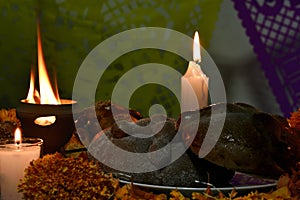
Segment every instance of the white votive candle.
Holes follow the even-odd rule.
[[[22,194],[17,192],[17,187],[20,181],[23,177],[25,168],[27,168],[32,160],[37,159],[40,157],[42,141],[41,139],[30,138],[26,139],[26,137],[21,144],[17,144],[12,140],[1,141],[0,148],[0,173],[1,195],[1,200],[13,199],[15,200],[22,199]]]

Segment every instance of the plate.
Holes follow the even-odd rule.
[[[272,179],[267,179],[251,175],[238,172],[236,172],[230,183],[233,186],[227,187],[218,187],[211,186],[211,191],[216,194],[220,192],[227,194],[231,192],[234,188],[238,193],[239,194],[244,194],[248,193],[252,191],[263,191],[267,192],[276,187],[277,181]],[[182,194],[187,195],[191,195],[192,192],[198,192],[202,193],[206,191],[207,187],[203,187],[199,188],[195,187],[180,187],[170,186],[154,185],[142,183],[132,182],[119,178],[121,183],[122,183],[126,184],[131,183],[136,186],[138,186],[142,188],[153,190],[160,192],[169,193],[173,190],[179,190]]]

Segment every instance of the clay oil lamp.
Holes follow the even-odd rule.
[[[52,87],[48,74],[43,55],[40,32],[39,26],[37,29],[38,57],[38,68],[39,92],[35,86],[35,70],[31,70],[29,91],[26,99],[22,99],[18,108],[17,109],[17,115],[21,122],[23,133],[25,137],[34,137],[43,139],[44,143],[43,148],[43,154],[52,153],[60,150],[70,139],[75,129],[72,112],[72,106],[76,104],[76,101],[64,99],[60,99],[57,87]]]

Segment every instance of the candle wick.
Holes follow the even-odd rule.
[[[16,141],[16,143],[15,143],[18,149],[20,148],[21,141],[20,143],[20,141]]]

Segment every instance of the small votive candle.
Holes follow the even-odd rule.
[[[1,200],[13,199],[15,200],[22,199],[22,194],[17,192],[17,188],[20,181],[24,176],[24,171],[29,165],[32,160],[38,159],[41,155],[43,140],[38,138],[22,138],[22,143],[21,140],[17,142],[13,139],[0,141],[0,173],[1,195]]]

